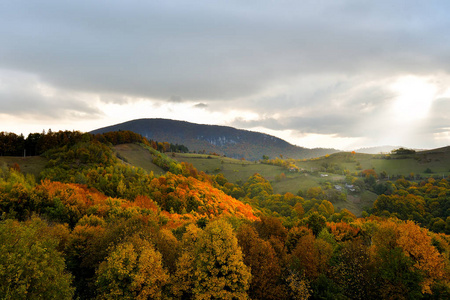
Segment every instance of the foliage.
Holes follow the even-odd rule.
[[[399,155],[412,154],[416,153],[416,151],[412,149],[400,148],[396,149],[395,149],[391,151],[394,154]]]
[[[21,223],[12,220],[8,220],[0,222],[0,299],[71,299],[74,290],[71,286],[71,282],[72,276],[65,271],[65,263],[61,253],[57,251],[58,243],[57,238],[48,233],[47,225],[39,219],[36,218],[25,223]]]
[[[261,162],[265,164],[273,165],[282,167],[290,172],[299,172],[299,167],[295,164],[295,160],[293,159],[283,159],[278,157],[274,159],[271,160],[266,156],[264,154],[263,159]]]
[[[101,299],[160,299],[162,296],[162,290],[169,280],[169,275],[162,265],[162,257],[160,253],[155,250],[149,242],[134,237],[130,242],[126,242],[118,245],[108,256],[98,269],[97,285],[98,285]]]
[[[404,179],[400,179],[392,184],[393,190],[391,194],[383,194],[378,197],[373,206],[373,214],[382,216],[395,216],[403,220],[413,220],[430,229],[436,232],[441,232],[450,233],[450,202],[447,200],[450,195],[450,186],[446,179],[437,180],[431,179],[417,183],[408,181]]]
[[[191,252],[190,253],[188,248],[178,265],[182,274],[188,274],[191,272],[195,275],[189,278],[191,284],[186,286],[187,290],[185,293],[191,294],[194,299],[248,299],[247,292],[249,286],[251,275],[248,267],[244,264],[242,254],[236,237],[231,226],[225,220],[218,220],[210,223],[199,233]]]

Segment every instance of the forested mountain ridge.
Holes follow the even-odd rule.
[[[239,159],[244,158],[248,160],[256,160],[261,159],[263,155],[274,158],[280,155],[296,159],[317,157],[339,151],[335,149],[324,149],[320,148],[310,149],[293,145],[279,138],[269,135],[257,132],[238,129],[226,126],[210,125],[205,125],[166,119],[138,119],[90,131],[94,134],[113,131],[126,130],[132,131],[152,140],[165,141],[175,144],[181,144],[186,146],[192,151],[210,153],[216,153]]]

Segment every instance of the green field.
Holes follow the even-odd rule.
[[[257,162],[244,161],[223,157],[195,154],[176,154],[175,159],[180,162],[184,161],[193,164],[196,168],[209,174],[215,174],[222,173],[229,181],[234,183],[239,182],[244,182],[253,174],[258,173],[272,183],[275,193],[283,193],[290,192],[295,194],[300,190],[307,190],[308,188],[318,186],[326,182],[331,182],[331,183],[343,181],[345,177],[341,175],[327,173],[327,177],[321,177],[319,173],[312,174],[306,173],[289,173],[289,171],[281,167]],[[279,181],[275,180],[280,173],[285,173],[286,179]]]
[[[245,161],[224,157],[206,155],[196,154],[179,154],[177,153],[174,159],[180,162],[187,162],[192,164],[199,170],[203,171],[208,174],[215,174],[222,173],[231,182],[235,183],[240,181],[244,182],[251,176],[256,173],[260,174],[269,181],[273,179],[278,175],[286,171],[280,167],[262,164],[258,162]]]
[[[407,155],[383,155],[340,153],[333,154],[328,157],[323,157],[311,160],[298,161],[297,165],[302,168],[308,171],[318,171],[325,165],[335,164],[342,169],[346,169],[353,173],[366,169],[373,169],[378,173],[385,171],[390,176],[400,176],[398,175],[408,176],[412,173],[426,177],[437,175],[442,175],[446,176],[450,175],[450,151],[444,148],[442,151],[434,150],[436,151],[419,152],[415,154]],[[428,168],[432,173],[425,172]],[[358,162],[361,167],[358,169]]]
[[[153,158],[150,152],[141,146],[136,144],[122,144],[114,146],[114,149],[118,155],[118,157],[122,159],[126,162],[132,165],[142,168],[148,172],[153,172],[157,176],[163,175],[166,172],[152,162]]]
[[[29,173],[34,175],[38,179],[40,174],[44,169],[47,163],[47,159],[39,156],[21,157],[10,157],[0,156],[0,167],[9,167],[16,163],[19,165],[21,171],[25,173]]]

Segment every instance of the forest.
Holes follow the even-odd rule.
[[[0,156],[38,155],[46,159],[46,166],[38,176],[24,172],[20,162],[0,165],[0,299],[450,299],[450,178],[410,180],[402,177],[377,183],[378,173],[364,169],[358,183],[376,191],[377,197],[372,207],[358,217],[347,209],[337,209],[332,203],[346,200],[344,194],[330,187],[312,187],[304,192],[276,194],[270,181],[256,172],[244,182],[233,183],[221,173],[206,174],[189,163],[173,160],[173,154],[190,151],[185,147],[161,141],[150,141],[139,135],[128,131],[95,134],[68,131],[48,132],[24,136],[0,132]],[[152,162],[165,171],[162,176],[132,165],[114,151],[114,144],[137,143],[152,155]],[[292,161],[280,158],[263,162],[299,171]]]

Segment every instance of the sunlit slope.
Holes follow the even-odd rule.
[[[398,155],[394,154],[386,155],[377,154],[377,155],[357,153],[350,153],[346,152],[336,153],[326,157],[321,157],[317,159],[300,161],[296,164],[305,170],[320,171],[331,168],[350,171],[351,173],[358,172],[365,169],[373,169],[378,173],[385,171],[389,177],[409,176],[413,173],[425,177],[441,175],[447,176],[450,172],[450,147],[446,147],[432,150],[418,152],[414,154]],[[339,174],[339,170],[335,172]]]
[[[137,167],[142,168],[148,172],[152,172],[156,175],[161,175],[166,172],[158,166],[153,163],[153,157],[149,151],[141,146],[137,144],[122,144],[114,146],[115,151],[117,156],[126,162]]]

